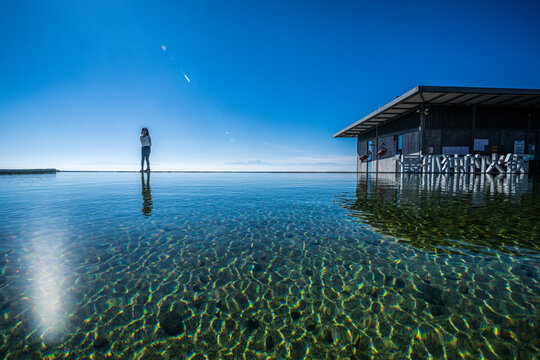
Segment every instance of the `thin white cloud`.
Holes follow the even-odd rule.
[[[317,156],[307,156],[305,157],[298,157],[287,159],[285,164],[296,165],[319,165],[326,164],[345,165],[356,164],[356,156],[337,156],[333,157]]]
[[[91,165],[136,165],[139,163],[137,162],[131,162],[113,161],[98,161],[94,162],[86,162],[82,164]]]
[[[183,74],[185,78],[188,82],[189,83],[191,83],[191,81],[188,76],[184,73]]]
[[[226,165],[274,165],[274,164],[267,162],[266,162],[259,160],[249,160],[245,161],[241,161],[231,162],[227,162]]]
[[[251,160],[228,162],[223,165],[233,170],[251,170],[274,171],[355,171],[356,161],[355,156],[341,156],[331,157],[319,156],[317,157],[302,157],[278,159],[266,161],[258,160]]]
[[[308,154],[306,153],[310,153],[310,151],[302,149],[294,148],[284,145],[271,143],[267,141],[263,141],[264,145],[268,146],[275,149],[291,152],[303,153]]]

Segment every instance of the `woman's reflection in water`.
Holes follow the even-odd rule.
[[[141,209],[142,214],[146,216],[150,216],[153,207],[152,196],[151,198],[150,179],[150,174],[149,172],[147,173],[141,173],[142,193],[143,200],[142,211]],[[145,179],[145,175],[146,177],[146,182]]]

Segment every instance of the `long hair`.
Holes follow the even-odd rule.
[[[141,136],[145,130],[146,132],[146,136],[149,136],[149,132],[147,128],[145,127],[143,127],[141,131]]]

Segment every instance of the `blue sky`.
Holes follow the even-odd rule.
[[[417,85],[433,85],[540,88],[540,26],[536,17],[540,12],[538,1],[417,1],[413,2],[313,1],[4,1],[0,3],[0,120],[3,129],[0,168],[30,168],[53,167],[65,170],[138,170],[140,158],[139,128],[148,126],[153,140],[151,159],[153,170],[355,170],[355,139],[334,139],[331,135]]]

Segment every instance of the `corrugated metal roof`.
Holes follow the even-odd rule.
[[[489,88],[466,87],[417,86],[375,111],[335,134],[334,137],[356,137],[361,133],[405,114],[415,109],[420,105],[444,105],[463,106],[478,105],[524,107],[540,107],[540,89]]]

